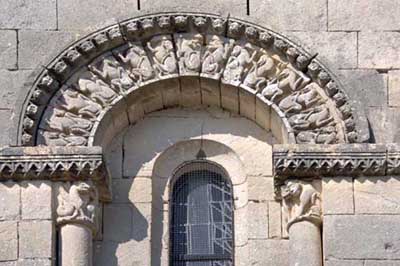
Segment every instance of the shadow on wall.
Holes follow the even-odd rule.
[[[103,235],[94,242],[94,265],[98,266],[149,265],[150,258],[147,259],[150,247],[149,232],[149,220],[151,209],[151,203],[132,203],[129,198],[130,189],[133,185],[135,179],[118,179],[121,183],[114,196],[112,204],[104,204],[103,211],[103,218],[102,229]]]

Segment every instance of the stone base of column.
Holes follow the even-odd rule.
[[[321,234],[320,230],[320,226],[308,221],[303,221],[292,224],[289,229],[290,255],[290,266],[322,266]]]
[[[60,242],[61,266],[92,266],[92,232],[88,226],[77,224],[66,224],[61,226],[60,231]]]

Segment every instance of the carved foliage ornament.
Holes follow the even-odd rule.
[[[147,84],[165,79],[183,76],[194,76],[221,81],[221,83],[241,87],[272,107],[287,127],[291,142],[327,144],[366,141],[359,138],[360,133],[356,123],[357,117],[340,85],[332,78],[327,70],[313,57],[307,54],[283,37],[263,28],[230,18],[208,15],[183,13],[153,15],[123,22],[89,35],[66,50],[49,64],[38,77],[27,98],[25,106],[20,118],[19,139],[20,144],[27,145],[43,144],[50,145],[75,146],[92,145],[89,141],[96,128],[95,123],[120,100],[139,88]]]

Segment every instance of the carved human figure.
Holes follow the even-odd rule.
[[[127,50],[125,56],[121,53],[117,54],[121,61],[128,65],[130,71],[129,75],[135,82],[140,83],[152,79],[154,76],[154,72],[150,61],[144,49],[140,46],[134,44]]]
[[[261,91],[268,85],[268,80],[276,74],[277,68],[275,61],[270,56],[266,54],[262,54],[257,62],[253,62],[253,66],[251,68],[244,81],[244,85],[249,87],[257,91]]]
[[[111,56],[106,56],[103,60],[98,66],[92,65],[88,65],[89,70],[100,77],[106,82],[112,86],[118,91],[123,91],[128,89],[133,86],[133,82],[130,78],[128,73],[125,70],[118,62],[116,59]]]
[[[327,126],[316,130],[310,131],[300,131],[296,137],[297,143],[318,144],[331,144],[336,143],[337,139],[337,132],[335,126]]]
[[[176,35],[177,41],[177,53],[179,60],[180,73],[191,72],[199,72],[201,65],[201,51],[204,37],[200,34],[189,35],[187,34]]]
[[[224,39],[221,37],[216,35],[212,35],[206,47],[205,52],[203,56],[202,73],[209,75],[216,75],[216,78],[219,78],[222,73],[226,61],[229,53],[231,44],[228,42],[225,43]]]
[[[261,94],[269,100],[278,104],[280,100],[287,95],[293,92],[301,89],[309,83],[309,79],[304,77],[305,76],[300,75],[293,70],[289,68],[284,68],[277,76],[276,78],[270,81],[266,87],[262,90]]]
[[[44,119],[43,130],[47,131],[53,134],[46,134],[51,139],[60,139],[63,141],[61,142],[70,143],[66,146],[73,146],[78,145],[85,139],[89,136],[92,127],[92,123],[90,120],[78,117],[71,113],[61,109],[52,108],[50,117]]]
[[[169,36],[160,36],[153,38],[150,42],[146,43],[148,48],[152,54],[152,56],[154,63],[154,67],[158,73],[161,77],[177,73],[177,64],[174,52],[173,44]]]
[[[294,223],[307,220],[316,223],[321,223],[321,211],[320,194],[314,187],[310,186],[306,186],[298,182],[289,180],[281,187],[281,191],[283,206],[288,216],[287,227],[287,231]]]
[[[82,223],[93,227],[97,227],[96,213],[98,206],[98,196],[97,189],[93,185],[86,182],[79,182],[68,185],[60,185],[58,191],[57,201],[58,205],[56,211],[58,216],[57,221],[58,224],[75,223]]]
[[[223,76],[224,80],[227,82],[236,83],[240,83],[242,79],[243,74],[248,71],[249,64],[253,61],[257,53],[254,48],[251,44],[248,43],[243,46],[239,45],[234,46],[231,55],[228,60]]]
[[[334,120],[330,113],[328,108],[324,105],[319,106],[313,107],[298,114],[294,115],[289,118],[289,124],[296,130],[307,130],[320,128],[327,125]]]
[[[54,104],[60,108],[65,110],[71,113],[76,115],[77,117],[88,118],[94,120],[98,115],[102,109],[100,105],[95,102],[91,101],[80,93],[72,89],[66,89],[63,94],[62,94],[55,100]]]
[[[301,111],[309,108],[313,105],[321,101],[321,97],[317,91],[313,82],[303,89],[294,92],[281,100],[279,104],[280,109],[285,113],[297,113]]]
[[[109,105],[118,95],[105,83],[101,80],[95,75],[91,73],[90,77],[81,77],[78,81],[78,86],[75,88],[92,100],[103,107],[103,108]]]

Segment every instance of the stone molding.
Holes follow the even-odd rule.
[[[50,147],[38,146],[36,147],[12,147],[0,149],[0,181],[13,180],[17,181],[26,180],[50,180],[55,182],[80,181],[89,181],[94,183],[99,192],[99,196],[102,201],[107,201],[111,200],[109,176],[103,158],[101,147]]]
[[[149,84],[168,79],[194,77],[219,81],[225,86],[237,87],[252,95],[271,108],[283,122],[289,143],[321,143],[325,144],[369,141],[368,128],[365,120],[350,102],[342,86],[324,66],[312,55],[308,54],[284,37],[264,28],[236,19],[207,14],[181,13],[165,13],[150,15],[124,21],[96,32],[75,43],[61,53],[43,69],[36,79],[24,102],[18,124],[18,145],[91,146],[100,120],[119,102],[127,100],[128,96]]]
[[[273,156],[275,177],[285,179],[293,176],[297,177],[321,177],[325,176],[329,177],[342,176],[382,176],[389,174],[400,172],[400,153],[389,152],[389,146],[376,144],[339,144],[337,145],[274,145]]]

